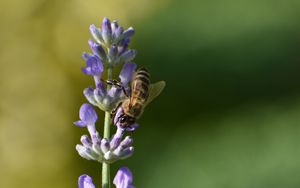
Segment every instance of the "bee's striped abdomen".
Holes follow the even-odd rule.
[[[148,71],[144,68],[142,68],[138,70],[135,75],[132,82],[132,88],[131,86],[132,91],[131,92],[131,102],[133,106],[136,104],[138,104],[143,105],[147,99],[149,94],[150,75]]]

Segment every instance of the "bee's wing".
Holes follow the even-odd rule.
[[[146,100],[145,106],[147,105],[155,98],[161,93],[164,88],[166,84],[166,82],[164,81],[160,81],[153,84],[150,84],[149,91],[149,95],[147,101]]]

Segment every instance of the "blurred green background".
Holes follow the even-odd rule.
[[[81,104],[86,101],[81,91],[93,83],[92,79],[82,74],[80,69],[84,64],[81,55],[83,51],[89,51],[87,40],[91,37],[88,30],[90,23],[100,25],[104,16],[119,20],[121,25],[134,27],[137,31],[131,46],[139,51],[135,62],[151,71],[153,81],[166,80],[168,85],[162,95],[149,106],[140,121],[141,127],[134,135],[135,154],[129,159],[115,163],[112,170],[112,177],[120,166],[126,165],[133,170],[135,187],[150,188],[156,187],[173,188],[191,187],[220,188],[293,188],[300,187],[300,48],[300,0],[247,0],[133,0],[129,1],[119,0],[110,1],[96,0],[11,0],[0,2],[0,65],[0,187],[13,188],[58,188],[77,187],[77,179],[79,175],[85,173],[92,176],[96,185],[100,188],[101,172],[100,164],[82,159],[75,150],[75,145],[79,143],[79,137],[87,131],[73,126],[72,122],[78,119],[78,111]],[[103,118],[100,114],[99,131]]]

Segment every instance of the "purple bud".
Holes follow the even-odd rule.
[[[112,32],[110,21],[109,19],[105,17],[103,20],[102,25],[102,36],[105,42],[109,44],[110,44],[111,40]]]
[[[123,27],[118,27],[114,32],[114,37],[116,42],[119,42],[121,39],[121,35],[122,35],[124,30]]]
[[[104,137],[101,141],[101,149],[104,153],[108,152],[110,148],[110,144],[108,140],[105,138]]]
[[[82,146],[88,147],[92,147],[92,142],[88,136],[86,135],[81,136],[81,140],[80,138],[82,144],[84,145]]]
[[[87,87],[89,88],[84,89],[83,93],[86,98],[91,104],[96,105],[97,103],[96,99],[95,101],[94,93],[94,89],[91,87]]]
[[[94,133],[96,134],[92,134],[94,135],[90,138],[92,138],[92,143],[94,144],[97,143],[95,144],[100,144],[101,140],[101,137],[100,137],[98,132]]]
[[[118,27],[118,22],[115,20],[111,23],[112,33],[114,33],[119,26]]]
[[[122,140],[123,134],[123,129],[118,128],[116,132],[113,136],[110,143],[110,150],[114,150],[115,149],[119,146]]]
[[[94,39],[99,43],[103,42],[102,34],[101,33],[100,29],[99,29],[94,25],[90,25],[90,31]]]
[[[101,44],[97,44],[92,40],[90,39],[88,42],[94,54],[98,56],[102,61],[105,61],[106,59],[106,53],[104,49]]]
[[[102,150],[101,149],[101,136],[100,138],[99,134],[95,134],[94,136],[93,134],[92,140],[93,144],[92,145],[93,150],[100,156],[104,155],[103,154]]]
[[[94,185],[91,177],[87,175],[83,174],[85,175],[81,175],[78,180],[78,184],[79,188],[95,188],[95,185]]]
[[[128,62],[134,59],[137,53],[137,51],[135,50],[129,49],[131,50],[128,50],[121,54],[120,59],[121,62]]]
[[[132,146],[127,148],[122,148],[120,145],[114,152],[115,155],[119,157],[117,158],[124,159],[125,159],[129,157],[133,154],[134,150],[134,146],[133,148]]]
[[[119,44],[118,49],[119,54],[121,54],[125,52],[128,48],[130,40],[128,37],[127,39],[125,39],[121,40]]]
[[[131,27],[129,28],[125,31],[124,32],[122,36],[123,39],[131,38],[134,34],[135,32],[135,30]]]
[[[113,181],[114,185],[115,183],[116,188],[134,188],[133,184],[132,186],[133,181],[133,177],[131,171],[126,167],[121,167],[118,171]]]
[[[98,156],[97,158],[97,154],[93,153],[93,151],[92,150],[81,145],[77,144],[76,146],[76,150],[77,150],[80,156],[88,160],[97,160]]]
[[[102,84],[104,83],[100,81],[97,85],[96,88],[96,92],[93,94],[100,96],[100,97],[104,97],[107,93],[107,91],[104,84]]]
[[[85,122],[87,126],[88,125],[92,125],[96,123],[94,122],[96,122],[98,117],[94,109],[90,104],[86,103],[82,105],[80,109],[80,114],[79,114],[81,121]]]
[[[130,136],[126,136],[122,142],[120,144],[121,147],[123,148],[130,147],[128,146],[132,145],[133,141],[131,137],[130,139]]]
[[[117,58],[118,52],[118,48],[114,45],[112,45],[109,51],[109,55],[108,56],[111,62],[114,62]]]
[[[114,99],[119,97],[122,91],[122,89],[114,86],[108,91],[108,96],[109,96]]]

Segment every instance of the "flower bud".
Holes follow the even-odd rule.
[[[111,45],[112,31],[110,21],[109,19],[105,17],[103,20],[102,25],[102,38],[104,39],[105,43],[109,45],[110,43]]]
[[[134,59],[137,53],[137,51],[135,50],[129,49],[131,50],[128,50],[121,54],[120,58],[120,62],[128,62]]]
[[[115,62],[117,58],[118,52],[118,48],[114,45],[113,44],[109,50],[109,54],[108,57],[110,62]]]
[[[129,28],[125,31],[124,32],[122,36],[122,39],[126,39],[130,38],[134,35],[135,31],[131,26],[130,28]]]
[[[93,24],[91,25],[90,26],[90,31],[93,37],[98,44],[99,42],[99,44],[104,42],[104,39],[103,41],[101,30],[98,28]]]
[[[91,150],[91,149],[78,144],[76,146],[76,150],[77,150],[80,156],[88,160],[97,160],[97,156],[99,156]]]
[[[104,153],[108,152],[110,148],[110,144],[108,140],[105,138],[103,140],[102,138],[101,145],[101,149]]]
[[[97,104],[97,102],[94,96],[94,89],[91,87],[87,87],[89,88],[84,89],[83,93],[87,100],[92,104],[96,106]]]
[[[92,147],[92,142],[87,135],[85,135],[81,136],[81,140],[80,138],[82,144],[83,144],[84,147]]]
[[[101,44],[96,44],[94,41],[90,40],[89,39],[89,44],[94,54],[98,56],[102,61],[106,61],[106,53],[104,49]]]

